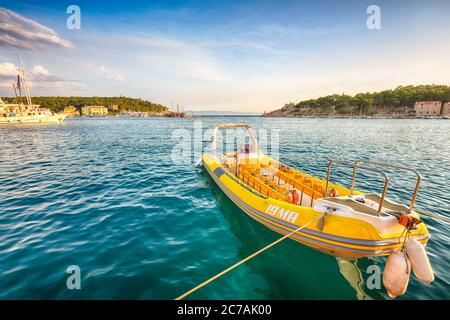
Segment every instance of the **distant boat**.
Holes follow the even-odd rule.
[[[200,111],[189,110],[185,112],[193,116],[210,117],[240,117],[261,116],[261,112],[250,112],[230,111],[214,111],[212,110]]]
[[[18,59],[18,68],[17,83],[12,84],[15,96],[15,103],[6,103],[0,99],[0,124],[11,124],[34,123],[63,123],[67,115],[64,113],[53,113],[47,108],[42,108],[38,105],[32,103],[25,71],[23,67],[21,56],[19,54]]]

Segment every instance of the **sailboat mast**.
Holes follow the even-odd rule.
[[[20,54],[18,54],[19,66],[19,73],[21,73],[21,75],[24,81],[23,80],[25,87],[24,86],[27,103],[30,107],[32,103],[31,101],[31,98],[29,90],[28,82],[26,77],[24,69],[23,64],[22,58]]]
[[[17,81],[17,88],[19,91],[19,103],[22,104],[22,87],[23,89],[26,97],[26,92],[24,87],[23,86],[25,85],[22,73],[21,62],[20,56],[18,53],[17,62],[17,68],[18,72]]]
[[[21,100],[20,102],[17,94],[16,86],[13,82],[13,85],[12,83],[13,87],[15,95],[15,100],[16,104],[21,104]]]

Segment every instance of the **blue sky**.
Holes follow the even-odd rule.
[[[179,104],[193,110],[216,110],[267,111],[281,107],[284,103],[335,93],[353,93],[393,88],[398,85],[439,83],[450,84],[450,65],[448,55],[450,51],[450,28],[448,24],[450,1],[415,1],[411,0],[383,1],[208,1],[11,1],[5,0],[0,5],[0,95],[11,95],[10,89],[16,52],[20,50],[30,74],[32,95],[122,95],[142,98],[168,105]],[[72,3],[81,8],[81,30],[68,30],[66,26],[66,7]],[[369,30],[366,25],[367,16],[366,9],[373,3],[381,8],[381,30]]]

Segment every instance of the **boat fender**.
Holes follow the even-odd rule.
[[[391,254],[388,258],[384,269],[383,276],[383,285],[387,290],[388,294],[392,299],[405,293],[408,285],[411,271],[411,263],[404,249],[398,251]]]
[[[413,238],[411,238],[406,242],[405,246],[406,252],[411,262],[413,272],[416,277],[421,281],[429,285],[434,279],[434,274],[426,252],[424,246],[420,242]]]

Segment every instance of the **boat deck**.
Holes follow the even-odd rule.
[[[350,197],[344,198],[335,198],[337,197],[332,198],[326,197],[328,198],[324,198],[324,200],[334,203],[344,205],[354,210],[355,211],[375,216],[379,216],[378,210],[372,207],[365,204],[359,202]]]
[[[293,169],[288,169],[280,164],[266,163],[262,162],[236,165],[236,153],[227,153],[223,155],[222,162],[229,171],[239,179],[263,195],[269,197],[279,200],[293,203],[289,195],[293,191],[297,191],[299,195],[299,200],[294,204],[312,207],[317,199],[324,197],[324,181]]]
[[[234,175],[240,180],[264,196],[291,203],[301,206],[313,207],[318,199],[323,199],[329,202],[348,207],[355,211],[374,216],[386,216],[387,214],[396,215],[408,210],[406,206],[389,201],[385,199],[383,205],[381,212],[378,212],[378,208],[381,198],[379,194],[364,194],[357,192],[358,197],[352,196],[351,190],[341,187],[340,190],[341,194],[330,195],[336,185],[329,184],[328,197],[325,193],[326,181],[312,176],[295,169],[290,169],[277,162],[266,162],[258,160],[257,162],[244,164],[236,165],[236,153],[223,153],[222,163],[228,171]],[[292,192],[297,191],[299,198],[297,201],[293,201]]]

